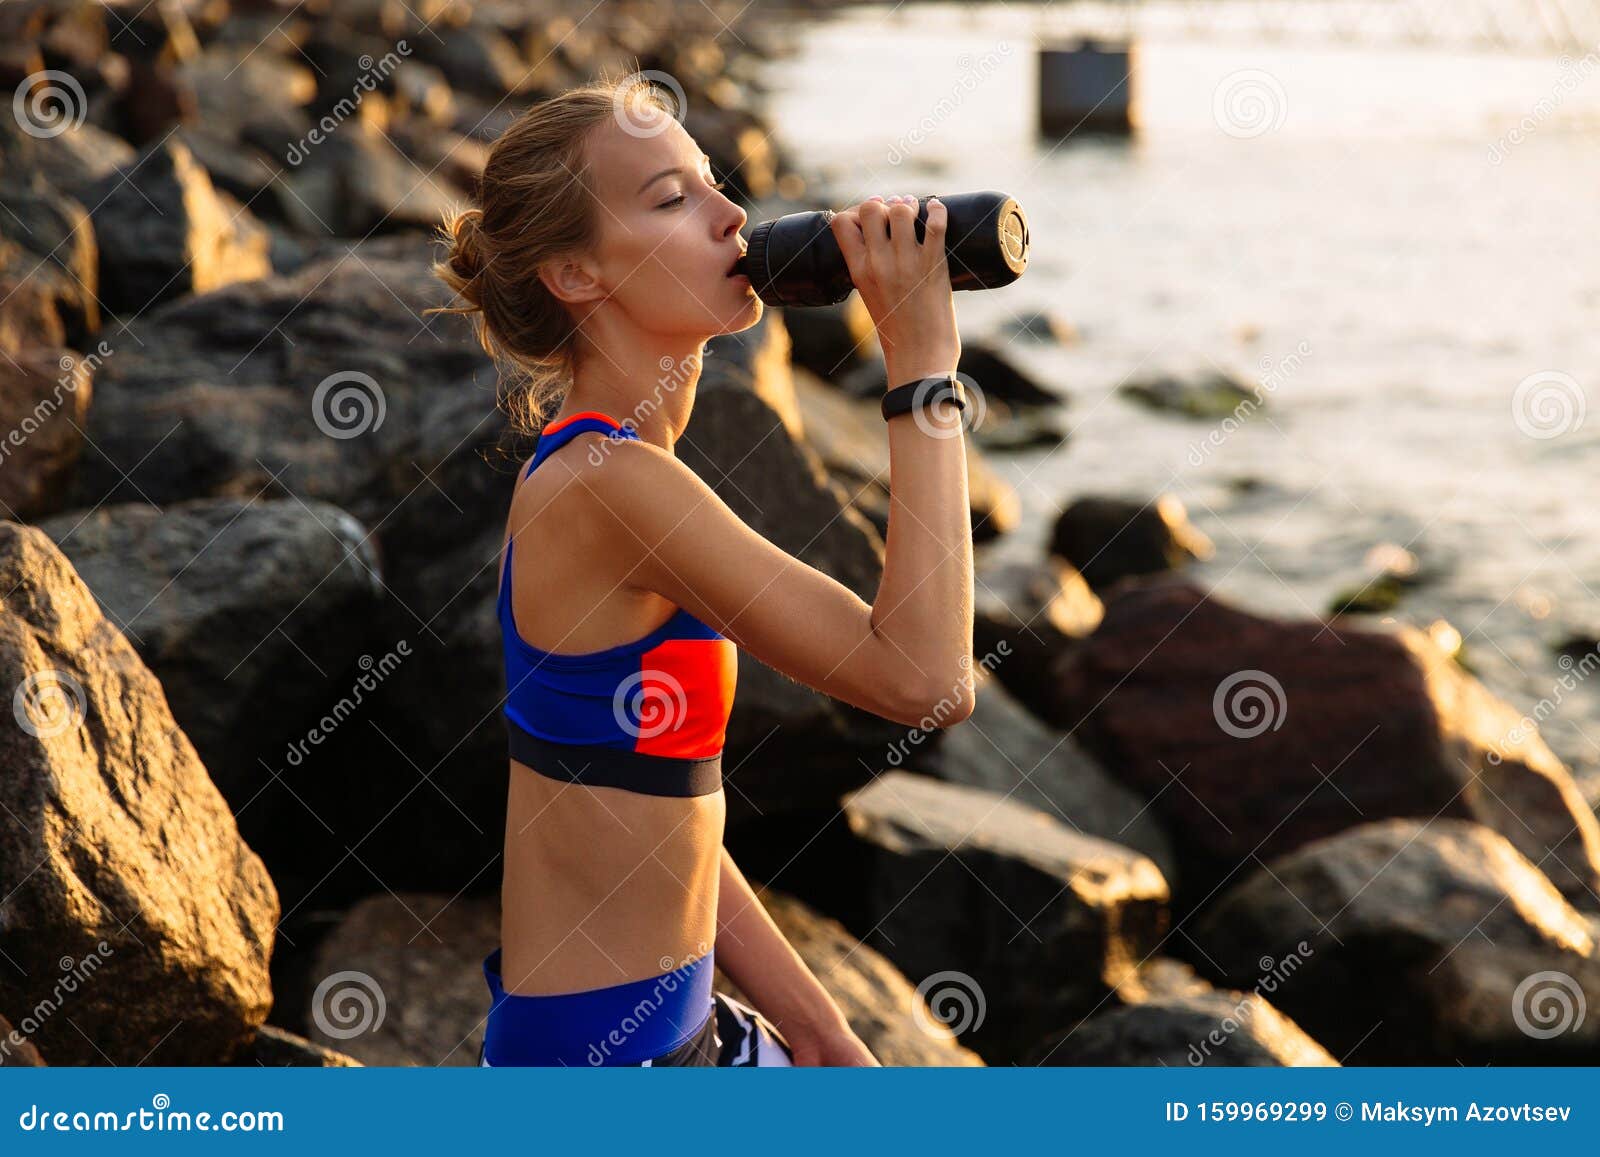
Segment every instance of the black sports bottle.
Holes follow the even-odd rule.
[[[824,306],[844,300],[854,288],[846,262],[829,225],[835,214],[832,210],[796,212],[756,225],[749,238],[747,253],[734,270],[747,275],[754,290],[765,303],[776,306]],[[1007,285],[1019,278],[1027,267],[1030,239],[1027,219],[1017,200],[996,190],[937,196],[947,209],[946,249],[953,290],[991,289]],[[929,197],[920,196],[915,224],[917,242],[924,241]]]

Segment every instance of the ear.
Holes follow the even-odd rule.
[[[546,261],[539,267],[538,276],[549,292],[562,302],[570,304],[581,304],[605,298],[607,292],[599,280],[595,269],[587,259],[581,257],[565,256]]]

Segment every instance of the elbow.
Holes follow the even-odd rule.
[[[934,687],[917,687],[895,705],[888,716],[908,727],[926,731],[938,730],[952,726],[969,718],[975,705],[974,689],[970,680],[957,680]]]

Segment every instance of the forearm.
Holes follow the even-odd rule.
[[[787,1035],[822,1032],[847,1027],[842,1011],[777,927],[727,850],[723,847],[720,872],[715,953],[717,966],[747,995],[755,1006]]]
[[[960,681],[969,676],[973,627],[972,532],[962,413],[948,405],[945,417],[928,412],[895,417],[886,424],[890,450],[890,513],[883,575],[873,607],[873,627],[905,666],[906,677],[935,699],[946,696],[958,703],[968,689]],[[888,365],[890,386],[943,372],[926,364],[904,361]]]

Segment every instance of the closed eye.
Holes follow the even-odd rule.
[[[671,208],[683,203],[686,199],[685,195],[681,194],[657,207],[660,208]],[[710,188],[720,191],[726,188],[726,181],[720,181],[710,185]]]

